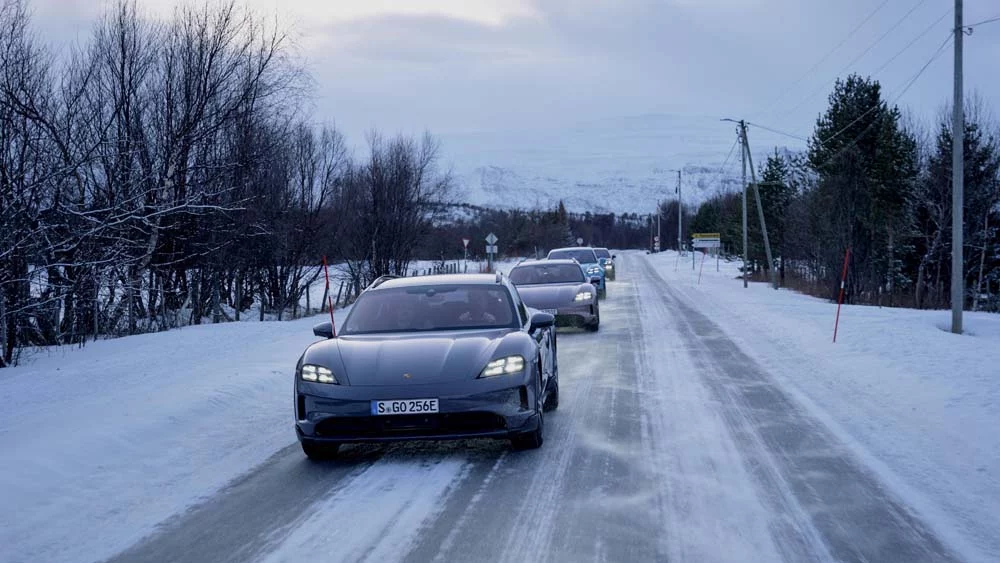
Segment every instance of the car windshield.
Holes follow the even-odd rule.
[[[459,329],[519,328],[515,311],[510,295],[504,287],[497,285],[423,285],[410,287],[383,289],[363,293],[355,304],[344,324],[343,335],[397,332],[454,330]]]
[[[575,249],[564,249],[551,251],[548,256],[549,259],[573,259],[582,264],[594,263],[599,262],[593,249],[589,248],[577,248]]]
[[[610,259],[612,257],[610,251],[604,248],[595,249],[595,253],[598,258]]]
[[[586,281],[583,272],[577,264],[533,264],[514,268],[509,275],[510,281],[516,285],[524,285],[558,283],[570,283],[577,282],[582,283]]]

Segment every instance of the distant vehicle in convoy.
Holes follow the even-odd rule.
[[[557,326],[579,326],[597,332],[600,322],[600,311],[596,285],[601,280],[596,275],[588,278],[583,267],[574,260],[544,260],[523,262],[514,267],[510,272],[509,279],[516,287],[521,297],[528,306],[555,315]]]
[[[593,248],[587,247],[570,247],[551,250],[547,255],[547,259],[552,260],[575,260],[583,267],[585,274],[589,277],[600,277],[600,281],[597,285],[599,298],[606,298],[606,283],[604,267],[601,264]]]
[[[528,309],[509,279],[501,275],[461,274],[379,280],[361,294],[344,322],[340,334],[335,336],[329,321],[315,326],[314,334],[326,339],[307,347],[295,368],[294,403],[296,433],[306,456],[316,459],[332,458],[342,443],[434,439],[481,438],[509,438],[516,449],[538,448],[543,444],[544,411],[555,409],[559,401],[558,368],[553,314]]]
[[[613,281],[616,279],[615,263],[614,262],[616,256],[612,254],[607,248],[596,248],[594,249],[600,263],[604,269],[605,275],[608,280]]]

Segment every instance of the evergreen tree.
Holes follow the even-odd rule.
[[[810,194],[811,213],[815,218],[812,235],[820,242],[819,270],[825,272],[833,294],[837,284],[836,274],[846,248],[852,248],[849,295],[860,294],[870,301],[895,291],[901,261],[897,247],[898,237],[907,230],[917,170],[916,141],[901,125],[899,108],[889,106],[882,98],[881,85],[876,81],[851,74],[846,80],[837,80],[827,111],[818,119],[814,134],[809,143],[808,159],[819,178],[814,194]]]
[[[784,265],[786,234],[786,217],[787,211],[795,195],[795,187],[790,183],[788,163],[775,149],[774,155],[768,157],[761,173],[761,181],[758,187],[773,255],[777,259],[781,258],[782,270],[782,279],[784,276]],[[749,213],[748,226],[752,259],[762,263],[766,262],[766,254],[763,244],[763,238],[757,213]]]

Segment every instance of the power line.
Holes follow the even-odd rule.
[[[746,124],[777,134],[796,139],[808,142],[808,138],[798,135],[786,132],[765,126],[747,121]]]
[[[908,82],[897,96],[892,101],[893,106],[899,99],[916,81],[930,65],[936,59],[951,40],[952,35],[949,33],[945,40],[918,72]],[[826,144],[846,131],[855,124],[873,111],[880,107],[881,102],[874,105],[860,115],[854,120],[838,131],[820,142],[822,144]]]
[[[925,36],[946,17],[953,12],[949,9],[915,37],[902,49],[895,54],[876,70],[871,74],[876,75],[883,70],[905,52],[911,48],[914,44]],[[844,128],[827,138],[823,143],[829,142],[879,107],[877,104],[864,112]],[[759,124],[748,122],[748,124],[777,134],[808,142],[810,139],[798,135],[767,127]],[[927,66],[925,66],[909,84],[919,76]],[[905,86],[904,92],[908,90],[909,86]],[[943,44],[939,49],[943,49]],[[952,36],[949,34],[948,39]]]
[[[771,111],[773,107],[786,98],[786,96],[823,63],[835,52],[844,45],[887,4],[889,0],[884,0],[858,24],[835,46],[831,49],[807,70],[789,87],[785,90],[784,94],[781,95],[766,108],[763,113],[767,113]]]
[[[953,10],[950,8],[930,25],[926,28],[903,48],[872,73],[872,75],[876,75],[883,70],[897,58],[905,52],[917,42],[929,33],[939,23],[946,17],[951,14]]]
[[[728,162],[734,152],[737,145],[739,141],[738,142],[738,138],[731,147],[727,156],[719,170],[719,174],[723,173]]]
[[[952,39],[952,35],[950,32],[946,39],[928,60],[893,99],[891,103],[893,105],[909,90],[929,67],[941,54]],[[846,144],[839,150],[824,161],[813,168],[817,169],[822,168],[840,156],[855,145],[872,127],[881,122],[886,114],[882,114],[863,129],[856,137]],[[880,102],[870,108],[846,126],[837,132],[821,142],[821,144],[826,144],[844,132],[856,123],[866,115],[881,106]]]
[[[968,25],[963,26],[969,28],[974,28],[981,25],[992,23],[1000,21],[1000,16],[995,17],[975,23]]]
[[[719,184],[722,178],[726,177],[726,168],[731,158],[739,141],[737,138],[733,143],[723,163],[715,173],[712,183]]]
[[[930,58],[904,88],[897,95],[892,102],[893,106],[901,98],[932,63],[940,56],[952,39],[953,35],[949,33],[945,40],[933,54]]]
[[[909,10],[886,31],[848,64],[843,67],[836,75],[838,77],[846,72],[880,43],[891,33],[901,25],[913,13],[928,0],[921,0]],[[786,113],[792,113],[828,87],[830,81],[825,81],[819,88],[815,90],[790,109],[786,110]]]

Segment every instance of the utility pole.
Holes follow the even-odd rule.
[[[661,249],[665,249],[661,235],[661,218],[662,212],[659,199],[657,205],[657,229],[656,240],[659,245]]]
[[[748,233],[747,210],[747,189],[746,166],[746,152],[745,141],[741,132],[739,141],[741,145],[742,177],[743,188],[742,193],[742,232],[743,254],[743,282],[744,288],[748,288]]]
[[[681,170],[677,170],[678,178],[677,188],[678,204],[678,252],[681,252],[682,248],[682,219],[683,215],[682,208],[681,181]]]
[[[964,298],[963,231],[964,179],[964,121],[963,98],[963,0],[955,0],[954,57],[953,141],[953,186],[952,203],[953,207],[952,228],[952,271],[951,282],[952,326],[951,331],[956,334],[962,334]]]
[[[778,289],[778,283],[767,230],[762,203],[757,183],[748,142],[745,121],[741,120],[740,124],[743,140],[743,145],[747,160],[749,164],[753,186],[763,238],[771,281],[774,289]]]
[[[653,229],[652,216],[650,215],[646,218],[649,225],[649,251],[652,252],[653,250]]]

